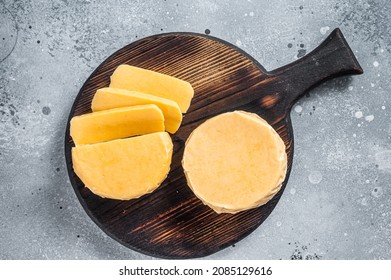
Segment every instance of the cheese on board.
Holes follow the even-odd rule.
[[[264,120],[255,114],[242,111],[236,111],[222,114],[208,120],[195,129],[189,137],[186,143],[182,162],[188,185],[199,199],[218,213],[235,213],[260,206],[268,202],[280,189],[285,178],[287,167],[287,159],[284,142],[273,128]]]
[[[164,117],[162,112],[156,105],[150,104],[148,105],[143,105],[119,108],[86,114],[78,116],[72,118],[70,124],[70,134],[73,140],[76,145],[85,144],[90,144],[138,135],[156,132],[160,132],[164,131]]]
[[[177,103],[171,100],[139,92],[107,87],[98,90],[94,96],[91,107],[93,112],[117,108],[137,105],[154,104],[158,106],[162,110],[165,120],[164,122],[166,131],[174,134],[179,129],[182,119],[182,114]]]
[[[173,146],[170,136],[166,131],[149,134],[95,144],[83,145],[72,148],[72,158],[74,171],[86,186],[95,194],[102,197],[120,200],[127,200],[139,197],[156,189],[163,181],[166,177],[170,168]]]
[[[183,113],[187,112],[194,94],[194,91],[190,83],[174,77],[149,70],[124,64],[117,67],[111,77],[110,87],[124,89],[141,92],[172,100],[178,104]]]

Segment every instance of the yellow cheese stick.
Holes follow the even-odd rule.
[[[96,144],[76,146],[72,150],[72,158],[74,171],[83,182],[92,192],[101,197],[122,200],[126,200],[139,197],[156,189],[166,177],[170,168],[173,145],[170,136],[165,132],[159,132],[150,134],[123,139],[115,140]]]
[[[164,131],[164,117],[162,112],[156,105],[151,104],[147,105],[143,105],[120,108],[114,109],[91,113],[79,116],[73,117],[70,123],[70,133],[73,140],[76,145],[85,144],[90,144],[138,135]]]
[[[111,77],[110,87],[142,92],[175,101],[179,106],[182,112],[185,113],[188,109],[194,95],[194,91],[190,83],[171,76],[148,70],[128,65],[119,65]]]
[[[175,133],[178,129],[181,123],[182,119],[182,114],[179,107],[177,103],[173,101],[168,99],[155,96],[134,91],[130,91],[122,89],[109,88],[98,89],[92,101],[92,106],[91,104],[92,111],[99,111],[116,108],[131,106],[135,105],[154,104],[158,106],[162,110],[165,120],[164,124],[167,131],[171,133]]]

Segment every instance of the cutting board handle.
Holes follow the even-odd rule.
[[[362,74],[363,70],[358,62],[339,28],[336,28],[318,47],[308,54],[294,62],[269,72],[272,76],[276,76],[281,83],[286,108],[290,110],[293,104],[310,89],[326,80],[339,76],[350,74]]]

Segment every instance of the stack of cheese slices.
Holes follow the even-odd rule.
[[[136,198],[155,190],[167,176],[170,169],[173,147],[171,139],[167,131],[174,134],[181,124],[182,116],[188,109],[194,94],[193,88],[189,83],[167,75],[127,65],[120,65],[111,76],[111,87],[99,89],[94,96],[92,103],[92,113],[74,117],[71,121],[70,133],[76,146],[72,150],[73,167],[77,175],[92,192],[102,197],[124,200]],[[218,115],[206,121],[194,130],[187,140],[182,161],[184,171],[188,185],[198,198],[217,213],[235,213],[257,207],[268,202],[280,189],[285,178],[287,167],[287,159],[284,143],[276,131],[264,120],[255,114],[241,111],[235,111]]]
[[[175,133],[180,126],[182,119],[182,114],[188,110],[194,93],[192,86],[187,82],[173,77],[152,71],[128,65],[121,65],[112,73],[110,87],[98,89],[92,101],[92,113],[73,117],[70,124],[70,133],[75,145],[72,151],[72,158],[74,171],[87,187],[95,194],[107,198],[125,200],[139,197],[156,189],[166,177],[170,168],[173,146],[169,133]]]

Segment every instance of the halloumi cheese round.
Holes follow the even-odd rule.
[[[260,206],[268,202],[280,189],[286,175],[287,165],[287,158],[285,144],[276,131],[263,119],[256,114],[242,111],[234,111],[216,116],[206,121],[194,130],[186,142],[182,163],[186,177],[188,185],[199,199],[218,213],[235,213]]]

